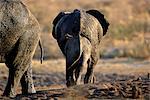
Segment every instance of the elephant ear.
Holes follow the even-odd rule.
[[[57,36],[55,32],[55,28],[57,24],[60,20],[65,14],[64,12],[60,12],[55,18],[53,21],[53,27],[52,34],[55,39],[57,39]]]
[[[109,23],[106,19],[105,19],[103,14],[97,10],[89,10],[85,12],[95,17],[100,23],[103,29],[103,37],[105,35],[108,29]]]

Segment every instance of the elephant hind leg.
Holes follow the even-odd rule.
[[[76,65],[75,72],[75,80],[77,85],[81,83],[81,75],[83,71],[84,64],[83,63],[83,54],[82,54],[80,59],[79,60]]]
[[[96,65],[96,63],[91,62],[93,61],[88,60],[88,66],[87,71],[85,75],[84,82],[84,84],[89,83],[93,83],[97,80],[96,79],[94,75],[94,68]],[[97,62],[97,61],[96,60],[96,62]]]
[[[67,87],[68,87],[76,85],[76,84],[75,80],[73,76],[74,76],[74,70],[70,69],[72,70],[68,69],[70,70],[66,69],[66,83]]]
[[[13,97],[16,95],[15,92],[11,87],[11,83],[13,82],[14,78],[14,71],[11,69],[9,69],[9,74],[7,84],[4,91],[3,96],[7,96],[8,98],[8,96]]]
[[[85,53],[84,51],[79,62],[79,64],[76,68],[75,75],[76,73],[75,77],[76,75],[76,82],[77,84],[81,84],[81,78],[83,73],[83,69],[86,68],[88,60],[90,57],[90,52],[89,54],[86,50]]]
[[[33,55],[37,45],[39,37],[37,36],[31,35],[33,36],[29,36],[29,35],[28,31],[26,35],[26,33],[23,34],[27,36],[24,36],[20,37],[20,38],[17,43],[14,50],[11,51],[6,57],[6,61],[5,63],[9,69],[10,73],[9,71],[9,76],[8,80],[7,85],[3,94],[3,95],[13,97],[16,95],[16,89],[18,86],[23,75],[27,70],[31,63]],[[33,38],[34,36],[34,40]]]
[[[13,68],[9,68],[9,75],[7,84],[3,94],[4,96],[15,97],[17,88],[20,82],[20,80],[26,70],[28,65],[27,62],[29,62],[28,56],[26,59],[23,60],[27,60],[20,64],[19,62],[17,65],[13,64],[9,67],[11,67]],[[7,64],[6,64],[7,66],[9,65]]]
[[[82,55],[80,61],[81,59],[81,63],[80,66],[77,66],[77,70],[76,73],[77,73],[76,77],[77,75],[76,80],[77,84],[80,84],[81,80],[82,72],[83,74],[83,69],[86,68],[89,58],[90,60],[91,54],[91,48],[92,48],[91,44],[89,40],[83,37],[82,37],[80,42],[81,44],[80,45],[82,49]]]
[[[30,63],[29,65],[29,69],[28,67],[27,72],[26,70],[22,77],[20,81],[21,81],[22,90],[22,94],[35,93],[36,93],[33,82],[32,75],[32,67]]]

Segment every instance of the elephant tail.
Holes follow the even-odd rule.
[[[39,45],[41,52],[41,58],[40,56],[41,63],[42,65],[43,59],[43,48],[41,42],[41,40],[39,40]]]
[[[82,55],[82,53],[80,53],[79,57],[72,63],[74,64],[70,64],[72,65],[68,67],[68,70],[73,69],[75,69],[75,66],[74,66],[80,59]]]

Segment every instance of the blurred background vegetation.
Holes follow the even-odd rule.
[[[51,34],[52,28],[52,22],[55,17],[61,11],[71,11],[75,9],[86,9],[84,10],[92,9],[96,9],[102,12],[108,20],[110,24],[109,30],[107,34],[103,39],[101,43],[100,53],[100,57],[105,58],[127,57],[137,58],[144,59],[149,59],[150,57],[150,0],[24,0],[27,6],[35,16],[38,20],[41,26],[42,32],[41,36],[44,49],[45,53],[44,58],[47,59],[53,59],[62,58],[63,56],[57,45],[56,41],[53,39]],[[34,57],[39,59],[40,55],[39,48],[38,46]]]

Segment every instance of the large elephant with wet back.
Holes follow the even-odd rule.
[[[33,93],[37,92],[35,91],[33,82],[32,77],[32,58],[34,54],[38,42],[41,48],[40,37],[40,29],[38,21],[36,19],[22,2],[21,0],[0,0],[0,63],[5,63],[8,68],[9,68],[9,72],[8,81],[4,92],[3,95],[6,96],[14,97],[16,94],[16,88],[18,87],[19,83],[21,83],[22,89],[22,94]]]
[[[75,85],[80,83],[81,79],[81,76],[83,72],[83,68],[86,67],[87,67],[87,71],[84,78],[84,83],[94,83],[95,79],[94,74],[94,68],[96,65],[99,58],[99,54],[100,42],[102,38],[106,33],[108,29],[109,24],[107,20],[105,18],[103,14],[96,10],[90,10],[86,11],[82,10],[77,10],[77,9],[72,12],[61,12],[57,15],[53,21],[53,29],[52,33],[53,37],[57,40],[59,46],[63,54],[65,55],[66,59],[66,85],[69,86]]]

